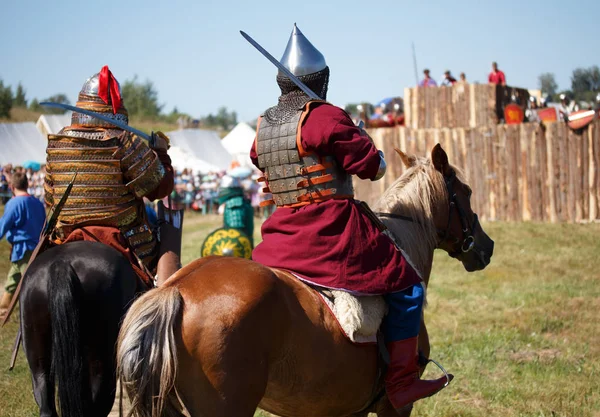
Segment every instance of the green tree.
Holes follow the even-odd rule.
[[[20,82],[17,87],[17,88],[13,104],[14,104],[15,107],[27,108],[27,102],[25,94],[25,90]]]
[[[543,94],[549,97],[554,97],[558,90],[558,86],[555,79],[555,75],[552,73],[544,73],[539,75],[538,79],[539,87]]]
[[[65,94],[61,93],[60,94],[56,94],[42,101],[45,102],[51,102],[65,104],[70,104],[70,102],[68,98]],[[67,111],[66,110],[58,108],[50,107],[44,107],[43,109],[44,113],[55,114],[63,114]]]
[[[42,111],[42,107],[39,104],[39,102],[36,97],[30,102],[29,106],[29,110],[37,112]]]
[[[10,112],[13,105],[13,99],[12,90],[10,86],[4,86],[3,80],[0,80],[0,117],[10,118]]]
[[[131,80],[126,80],[121,89],[125,107],[127,108],[129,115],[149,119],[157,119],[159,116],[163,106],[158,104],[158,94],[152,82],[148,80],[144,83],[139,83],[136,76]]]
[[[201,121],[204,126],[209,127],[220,128],[224,130],[228,130],[234,127],[237,123],[237,113],[234,111],[229,112],[226,107],[220,107],[217,111],[217,115],[209,114],[208,116],[201,118]]]
[[[571,78],[571,90],[572,90],[576,100],[592,101],[596,95],[600,90],[600,68],[597,66],[593,66],[588,68],[576,68],[573,72]]]

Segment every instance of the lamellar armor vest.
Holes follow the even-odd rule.
[[[59,240],[65,239],[74,229],[86,226],[105,226],[119,228],[137,256],[148,267],[153,259],[156,251],[156,241],[146,219],[144,203],[142,197],[155,189],[165,175],[165,169],[155,153],[138,137],[127,132],[102,128],[78,130],[68,126],[55,135],[48,135],[47,162],[47,174],[45,178],[45,202],[50,206],[59,201],[76,173],[74,184],[58,219],[55,235]]]
[[[258,180],[268,181],[268,186],[263,191],[272,193],[273,199],[265,204],[275,204],[279,207],[297,207],[308,204],[320,202],[334,198],[353,198],[353,190],[351,177],[341,168],[333,156],[327,156],[306,152],[302,146],[301,137],[301,125],[310,112],[311,106],[324,102],[320,101],[310,101],[300,108],[288,121],[281,123],[271,123],[267,117],[260,118],[257,131],[256,148],[259,167],[264,173],[264,177]]]

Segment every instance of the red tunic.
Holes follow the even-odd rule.
[[[386,236],[380,233],[374,225],[359,208],[355,200],[332,200],[296,208],[279,207],[262,225],[263,241],[253,250],[253,260],[270,267],[285,269],[293,272],[303,279],[328,288],[344,289],[359,294],[383,294],[402,290],[421,281],[420,277]],[[341,166],[349,173],[363,179],[371,179],[376,176],[381,160],[376,148],[367,135],[362,134],[343,110],[327,103],[314,108],[305,120],[301,132],[302,144],[307,152],[314,152],[321,155],[333,155]],[[254,164],[258,166],[257,155],[253,146],[250,155]]]

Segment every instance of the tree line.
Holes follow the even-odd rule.
[[[576,68],[571,75],[571,88],[559,91],[555,78],[554,73],[543,73],[538,78],[539,87],[544,95],[551,99],[551,101],[560,101],[560,95],[564,94],[572,100],[590,102],[594,101],[600,91],[600,68],[596,65],[588,68]]]
[[[122,96],[130,117],[146,120],[174,123],[181,119],[194,122],[192,124],[210,128],[217,128],[228,130],[237,125],[237,113],[224,107],[219,108],[215,114],[211,114],[195,119],[187,114],[179,112],[175,106],[170,113],[164,113],[164,104],[159,104],[159,95],[153,83],[148,80],[142,83],[136,76],[132,79],[125,81],[121,86]],[[20,82],[17,86],[14,93],[11,86],[6,86],[0,78],[0,118],[10,119],[11,108],[26,108],[32,111],[48,114],[61,114],[65,112],[60,109],[40,106],[40,102],[48,101],[66,104],[71,104],[66,94],[59,93],[40,101],[35,98],[28,102],[25,89]]]

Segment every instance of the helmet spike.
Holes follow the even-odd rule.
[[[321,71],[327,67],[325,59],[321,52],[317,50],[296,25],[294,22],[294,26],[284,53],[280,61],[282,64],[296,76],[302,76],[312,74]]]

